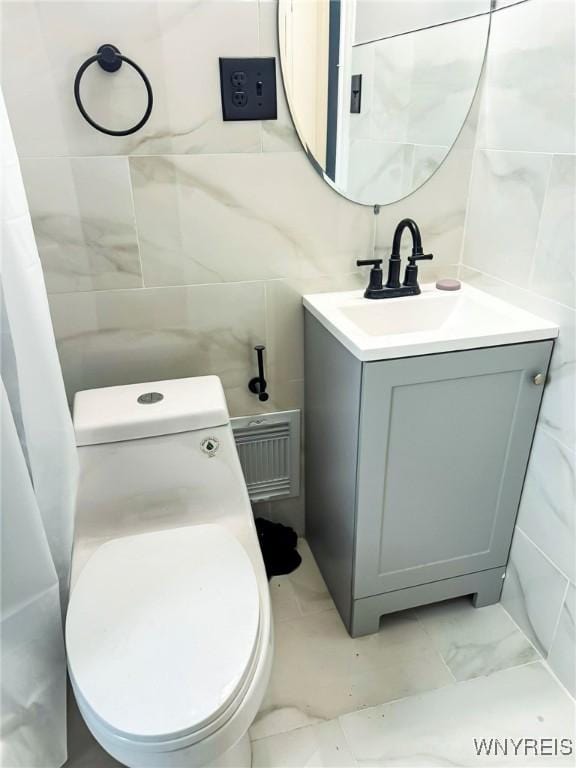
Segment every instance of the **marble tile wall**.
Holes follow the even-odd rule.
[[[349,131],[349,161],[347,178],[342,185],[354,200],[378,200],[382,204],[398,199],[414,190],[434,172],[448,154],[462,127],[475,95],[483,65],[491,15],[485,14],[355,47],[352,54],[353,73],[362,73],[362,112],[350,116]],[[398,6],[398,18],[402,16],[402,10]],[[389,11],[396,14],[396,5]]]
[[[522,498],[502,602],[574,696],[576,689],[575,651],[576,511],[576,351],[575,347],[576,295],[576,160],[574,3],[570,0],[529,0],[503,8],[493,18],[469,198],[461,267],[462,277],[486,290],[560,324],[560,336],[555,347]]]
[[[320,180],[300,149],[279,81],[278,121],[225,123],[221,119],[218,56],[277,55],[276,0],[131,0],[67,2],[63,0],[6,0],[2,4],[2,84],[17,145],[47,285],[58,346],[69,398],[83,388],[210,373],[222,377],[233,416],[302,406],[303,375],[302,293],[360,287],[367,278],[355,268],[356,259],[372,256],[375,246],[386,250],[398,219],[410,213],[420,220],[426,245],[435,251],[436,261],[422,268],[424,279],[455,272],[461,248],[472,147],[463,145],[430,182],[400,204],[388,206],[376,220],[372,209],[345,201]],[[153,84],[155,101],[151,119],[139,133],[126,137],[110,137],[93,130],[80,116],[71,93],[77,67],[104,42],[112,42],[144,68]],[[92,66],[85,75],[81,86],[85,106],[95,118],[115,129],[126,126],[144,111],[143,85],[126,66],[113,77]],[[270,400],[264,405],[247,391],[247,382],[255,374],[254,344],[266,343]],[[268,514],[303,529],[303,498],[274,505]],[[416,171],[423,174],[427,159],[422,155]]]
[[[489,13],[491,5],[490,0],[424,0],[408,2],[404,0],[357,0],[356,4],[354,44],[400,34],[471,17],[476,15]]]

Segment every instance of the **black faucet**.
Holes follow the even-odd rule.
[[[365,298],[372,299],[390,298],[420,294],[420,288],[417,281],[418,271],[417,261],[433,259],[433,255],[423,253],[420,231],[415,221],[408,218],[400,221],[396,228],[393,239],[392,252],[389,259],[388,272],[388,279],[384,287],[381,265],[383,259],[363,260],[356,261],[358,266],[372,265],[369,284],[364,294]],[[402,285],[399,280],[401,263],[400,249],[402,236],[405,229],[409,229],[412,236],[412,254],[408,259],[408,264],[405,270],[404,280]]]

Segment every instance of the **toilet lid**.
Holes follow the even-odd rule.
[[[236,538],[218,525],[200,525],[121,538],[105,543],[94,554],[81,572],[71,597],[66,624],[66,643],[71,677],[85,704],[106,727],[130,739],[167,740],[193,732],[216,718],[236,695],[247,675],[256,646],[259,624],[259,593],[252,562]]]

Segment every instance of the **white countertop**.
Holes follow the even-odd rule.
[[[387,299],[364,299],[362,290],[304,295],[303,299],[304,307],[356,357],[363,362],[536,341],[557,338],[559,330],[557,325],[463,283],[459,291],[440,291],[432,284],[421,285],[421,295]]]

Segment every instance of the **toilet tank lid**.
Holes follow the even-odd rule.
[[[75,393],[73,415],[77,446],[83,446],[123,441],[171,434],[225,425],[230,421],[221,380],[216,376],[204,376],[94,389]]]

